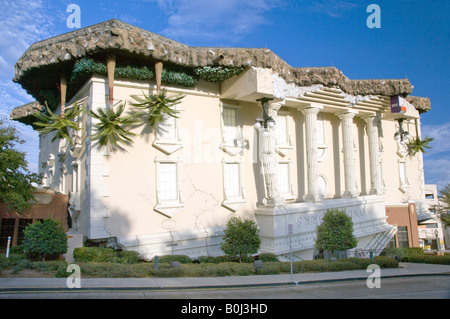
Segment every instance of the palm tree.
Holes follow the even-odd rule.
[[[180,112],[172,107],[180,103],[182,99],[186,96],[182,95],[178,95],[174,97],[168,97],[165,89],[162,89],[161,91],[155,94],[147,95],[143,93],[144,97],[133,95],[131,96],[139,103],[132,103],[132,105],[138,108],[146,110],[147,122],[152,126],[161,122],[164,120],[164,114],[167,114],[173,117],[177,118],[176,114]]]
[[[137,135],[136,134],[125,129],[126,127],[137,123],[140,121],[137,117],[141,115],[139,112],[126,116],[122,116],[125,108],[125,103],[117,105],[119,106],[115,112],[113,108],[107,108],[106,110],[98,108],[96,113],[90,110],[86,112],[92,117],[100,121],[94,125],[97,133],[90,136],[92,140],[97,140],[101,147],[105,146],[110,147],[113,149],[117,148],[121,148],[117,143],[122,143],[128,145],[134,142],[128,137]]]
[[[32,114],[41,121],[39,122],[34,122],[33,124],[40,127],[37,131],[43,134],[47,134],[51,132],[56,132],[55,136],[51,140],[52,142],[58,139],[67,139],[70,143],[72,147],[74,144],[68,129],[79,130],[81,129],[75,121],[76,117],[82,112],[82,108],[77,104],[70,108],[65,109],[62,107],[60,115],[57,115],[51,111],[46,102],[45,103],[47,114],[39,112]]]
[[[420,139],[420,137],[413,138],[408,145],[408,151],[410,156],[414,156],[415,155],[419,152],[426,153],[425,148],[430,149],[431,149],[430,142],[434,140],[434,138],[426,136],[422,139]]]

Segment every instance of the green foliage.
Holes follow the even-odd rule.
[[[98,62],[93,59],[87,58],[83,58],[75,63],[70,80],[69,84],[79,87],[93,75],[95,74],[107,76],[107,68],[104,62]],[[192,75],[192,71],[185,68],[167,65],[163,71],[161,77],[161,82],[170,85],[177,85],[185,87],[194,87],[198,82],[197,78]],[[154,70],[143,64],[123,65],[118,64],[115,69],[114,76],[118,78],[140,80],[150,80],[155,78],[155,74]]]
[[[130,126],[139,122],[138,117],[141,113],[136,113],[126,116],[122,115],[125,108],[125,103],[118,105],[116,112],[112,107],[105,110],[98,108],[97,113],[90,110],[86,112],[92,117],[99,120],[94,126],[96,130],[95,134],[91,136],[91,139],[98,142],[101,147],[107,146],[113,149],[120,148],[119,143],[127,145],[133,142],[129,137],[137,135],[126,129]]]
[[[166,263],[170,264],[172,261],[176,261],[180,262],[180,264],[192,263],[192,258],[188,256],[184,255],[166,255],[164,256],[158,256],[159,263]]]
[[[0,203],[5,203],[10,210],[20,212],[31,206],[30,201],[33,197],[33,190],[36,189],[32,186],[32,182],[39,183],[40,179],[39,175],[30,172],[28,168],[28,163],[25,158],[26,154],[15,149],[16,144],[23,144],[25,141],[18,136],[16,130],[13,126],[8,124],[6,118],[0,117]]]
[[[24,253],[29,257],[33,259],[39,258],[40,259],[44,259],[49,257],[54,258],[67,252],[67,237],[64,230],[61,225],[61,224],[51,219],[47,219],[42,222],[37,221],[27,226],[24,231],[23,248]]]
[[[90,247],[79,247],[74,249],[73,254],[74,260],[77,262],[113,262],[117,255],[114,249],[110,248]]]
[[[434,255],[418,254],[414,255],[413,254],[406,256],[402,257],[401,261],[404,262],[420,263],[433,264],[437,264],[450,265],[450,255]]]
[[[134,251],[116,251],[112,248],[96,247],[79,247],[74,249],[73,255],[75,261],[80,263],[85,262],[106,262],[110,263],[131,264],[138,263],[140,259],[138,253]]]
[[[147,122],[152,126],[161,122],[164,120],[164,114],[177,118],[176,114],[180,112],[174,109],[175,105],[180,104],[182,99],[186,96],[182,95],[177,95],[173,97],[168,97],[166,90],[162,89],[159,93],[155,94],[147,95],[144,92],[142,97],[134,95],[130,96],[138,102],[131,104],[139,109],[144,110]]]
[[[257,253],[261,243],[261,240],[259,236],[257,226],[255,222],[247,219],[242,221],[239,217],[233,217],[228,221],[224,230],[224,234],[222,238],[225,241],[221,243],[221,248],[224,253],[231,256],[238,256],[240,262],[248,255]]]
[[[259,260],[263,261],[264,262],[277,262],[278,260],[278,259],[277,255],[269,253],[263,253],[259,254]]]
[[[448,211],[446,212],[442,212],[440,218],[446,227],[450,227],[450,213],[447,212],[450,210],[450,183],[447,183],[442,191],[441,189],[440,191],[441,197],[439,198],[441,203],[442,203],[443,208]]]
[[[196,69],[195,72],[200,78],[206,81],[213,82],[221,82],[235,75],[238,75],[244,71],[246,67],[235,67],[215,66],[207,66],[201,67]]]
[[[55,136],[51,140],[52,142],[58,139],[67,139],[73,147],[74,144],[69,132],[70,129],[75,130],[80,130],[80,128],[75,121],[78,116],[83,110],[76,104],[72,107],[65,110],[62,110],[60,115],[57,115],[52,112],[46,102],[46,107],[48,114],[37,112],[33,114],[40,122],[34,122],[33,125],[40,127],[42,127],[36,130],[42,134],[47,134],[52,132],[56,132]]]
[[[408,148],[408,152],[410,156],[413,156],[420,152],[425,153],[426,153],[425,148],[430,149],[432,148],[429,144],[435,139],[427,136],[422,139],[419,137],[414,138],[407,144]]]
[[[71,77],[70,76],[69,84],[79,87],[93,75],[96,74],[100,75],[107,76],[107,65],[103,62],[98,62],[93,59],[88,58],[84,58],[77,61],[74,66]],[[146,66],[138,65],[128,65],[124,66],[120,65],[117,65],[114,74],[115,78],[119,78],[141,80],[149,80],[155,77],[155,73]]]
[[[161,77],[161,81],[163,84],[172,85],[177,85],[185,87],[193,87],[198,84],[198,80],[194,77],[193,76],[183,72],[180,72],[172,71],[164,69],[162,72]]]
[[[353,233],[353,223],[351,217],[346,214],[344,210],[334,209],[330,209],[325,212],[321,224],[317,226],[316,248],[320,251],[332,251],[338,250],[342,251],[351,249],[357,246],[357,240]]]

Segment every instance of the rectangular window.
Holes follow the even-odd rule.
[[[160,202],[169,201],[175,201],[178,199],[177,174],[177,164],[169,162],[162,162],[158,164],[158,199]]]
[[[409,247],[408,232],[407,227],[405,226],[398,226],[397,236],[398,242],[398,247],[401,248]]]
[[[278,144],[288,144],[289,142],[288,126],[287,121],[287,115],[283,114],[278,114],[277,117],[276,121],[277,129],[275,130],[276,138]]]
[[[278,186],[280,194],[290,194],[290,174],[289,163],[278,163]]]
[[[317,132],[317,141],[318,145],[325,145],[325,140],[324,127],[323,114],[319,113],[317,117],[317,128],[316,126]]]
[[[224,107],[222,115],[223,115],[223,132],[224,142],[228,144],[234,144],[236,140],[237,139],[238,139],[239,132],[237,114],[237,109],[235,108]]]
[[[240,187],[241,189],[240,180],[239,163],[225,163],[224,170],[224,186],[227,198],[238,197],[242,196],[241,195]]]
[[[158,138],[163,139],[173,139],[173,140],[177,139],[176,124],[176,118],[167,114],[163,114],[163,121],[159,123],[156,130],[157,130],[157,134]]]
[[[399,161],[399,181],[400,185],[399,189],[403,192],[406,193],[409,187],[409,182],[407,177],[406,164],[404,161]]]
[[[79,192],[79,181],[80,175],[78,162],[74,161],[73,163],[72,161],[72,192],[76,193]]]

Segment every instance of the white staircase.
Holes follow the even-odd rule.
[[[374,255],[374,256],[378,256],[392,238],[396,233],[397,232],[397,228],[396,226],[392,226],[392,228],[384,232],[379,233],[375,235],[372,239],[366,246],[363,251],[373,251]]]

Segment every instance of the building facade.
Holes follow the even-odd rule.
[[[352,217],[359,248],[379,253],[397,232],[397,227],[386,222],[389,207],[419,211],[426,209],[422,156],[409,154],[405,131],[412,137],[420,137],[420,113],[429,110],[429,99],[408,96],[413,89],[408,80],[350,80],[335,68],[293,68],[268,49],[192,48],[114,19],[33,44],[17,63],[15,80],[31,93],[39,102],[15,108],[11,118],[32,124],[31,110],[41,109],[50,87],[66,85],[61,74],[68,78],[66,108],[78,104],[89,110],[115,108],[125,102],[127,112],[132,112],[135,98],[165,90],[169,96],[184,95],[177,107],[177,118],[167,116],[157,125],[143,125],[132,128],[133,142],[118,150],[99,146],[92,138],[97,120],[83,112],[75,120],[82,129],[72,132],[73,146],[65,139],[53,139],[53,133],[40,136],[39,168],[44,178],[43,186],[68,195],[73,234],[77,233],[92,241],[106,241],[127,250],[137,250],[145,260],[157,255],[184,254],[192,256],[221,255],[220,244],[226,222],[232,216],[253,219],[258,224],[262,241],[260,251],[282,255],[290,253],[289,238],[297,258],[312,259],[314,252],[315,230],[327,208],[342,208]],[[87,58],[104,65],[105,73],[98,69],[87,74],[82,82],[72,80],[81,67],[77,63]],[[144,79],[118,72],[118,68],[136,66],[156,71],[154,78]],[[189,75],[196,83],[188,85],[173,78]],[[397,111],[392,101],[400,96],[405,109]],[[57,114],[66,99],[66,94],[53,105]]]

